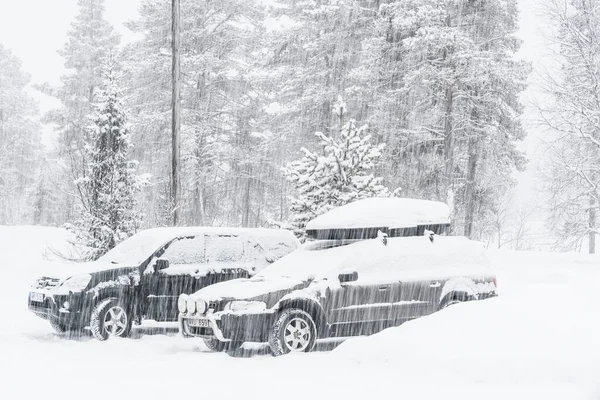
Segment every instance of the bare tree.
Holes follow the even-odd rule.
[[[587,237],[589,253],[595,253],[595,239],[600,230],[596,216],[600,202],[600,62],[600,4],[590,0],[552,0],[546,6],[547,19],[555,24],[555,32],[551,38],[557,50],[555,54],[561,69],[545,75],[545,89],[554,101],[550,105],[540,108],[542,119],[551,130],[545,169],[546,188],[550,194],[551,227],[557,236],[555,247],[565,250],[579,249],[583,240]]]

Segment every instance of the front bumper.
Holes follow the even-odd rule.
[[[225,338],[216,321],[212,314],[201,316],[187,316],[180,313],[178,317],[179,332],[185,337],[215,338],[217,338],[219,341],[228,342],[233,339]],[[201,319],[207,320],[209,327],[201,327],[193,325],[193,321],[197,321]]]
[[[77,311],[76,306],[82,303],[80,297],[76,295],[66,295],[54,296],[48,293],[37,291],[31,291],[28,296],[28,306],[29,310],[39,317],[47,320],[51,320],[64,326],[70,328],[82,328],[86,326],[89,321],[88,316],[81,312]],[[42,293],[44,296],[42,301],[37,301],[32,298],[32,293]],[[69,301],[70,306],[68,310],[63,307],[65,301]]]
[[[216,338],[220,341],[225,342],[233,341],[248,342],[267,342],[269,331],[275,320],[275,314],[271,312],[247,314],[218,314],[209,313],[206,315],[195,315],[179,314],[178,320],[180,333],[185,337]],[[203,319],[208,321],[208,327],[202,327],[194,326],[192,321]]]

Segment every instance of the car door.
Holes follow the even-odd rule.
[[[430,314],[434,312],[436,308],[437,302],[442,285],[442,281],[434,279],[424,279],[422,280],[407,280],[394,282],[392,290],[392,317],[394,325],[398,325],[406,321]]]
[[[341,283],[339,288],[328,289],[325,305],[328,322],[330,326],[330,335],[338,337],[364,335],[375,333],[391,325],[391,283],[384,280],[376,279],[367,272],[358,268],[355,281]],[[342,274],[345,276],[350,274]]]
[[[178,315],[177,300],[181,293],[193,293],[201,287],[200,281],[202,276],[201,271],[204,267],[205,263],[204,235],[200,235],[181,237],[176,239],[170,243],[163,253],[150,262],[150,269],[158,258],[169,261],[168,268],[147,273],[146,308],[146,318],[162,321],[175,321]]]

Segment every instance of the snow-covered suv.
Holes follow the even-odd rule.
[[[367,227],[361,230],[350,219],[343,233],[344,239],[318,240],[306,243],[302,248],[284,257],[250,279],[238,279],[204,288],[190,296],[182,295],[179,299],[179,328],[184,337],[201,337],[210,349],[218,351],[236,349],[244,342],[268,342],[274,354],[310,351],[318,338],[366,335],[436,311],[457,302],[487,298],[495,295],[496,282],[482,245],[463,237],[436,236],[427,228],[447,226],[447,214],[425,219],[413,213],[411,217],[417,225],[411,228],[400,216],[408,207],[394,211],[394,207],[410,204],[401,199],[376,199],[374,213],[394,220],[388,225],[380,218],[374,218],[374,226],[381,228],[374,232],[366,221],[357,222]],[[328,229],[332,231],[343,214],[334,210],[335,217],[327,216],[311,226],[317,231]],[[359,212],[353,220],[360,220],[373,209],[353,206]],[[347,239],[348,235],[374,235],[379,237],[365,240]],[[447,213],[447,206],[425,203]],[[394,236],[388,237],[381,229],[391,232]],[[417,236],[421,230],[426,235]]]
[[[291,232],[277,229],[252,229],[187,227],[183,228],[160,228],[145,230],[124,241],[95,262],[62,266],[59,274],[38,279],[29,293],[29,309],[37,315],[48,320],[53,328],[59,332],[79,330],[89,326],[96,339],[104,340],[112,336],[127,337],[134,321],[140,323],[143,318],[159,321],[177,321],[177,297],[183,293],[192,293],[208,285],[237,278],[248,278],[271,263],[298,248],[300,244]]]

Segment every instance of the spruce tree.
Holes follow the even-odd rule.
[[[291,199],[290,211],[293,215],[293,224],[296,230],[296,234],[302,239],[305,235],[304,228],[309,221],[333,208],[364,198],[389,196],[389,191],[382,183],[382,178],[374,176],[374,169],[381,156],[384,145],[374,145],[370,135],[366,134],[366,126],[358,127],[353,119],[342,125],[343,118],[346,112],[346,105],[340,97],[333,108],[333,112],[339,117],[341,128],[336,136],[329,137],[321,132],[314,133],[322,146],[322,152],[312,152],[305,148],[301,148],[304,155],[301,159],[293,162],[283,169],[285,176],[297,192],[297,196]]]
[[[73,225],[67,227],[74,233],[76,245],[83,248],[82,259],[94,260],[134,233],[140,225],[143,216],[136,210],[136,194],[145,183],[146,177],[134,175],[137,163],[129,159],[128,154],[131,147],[128,128],[121,98],[121,91],[117,85],[117,78],[113,66],[109,65],[106,75],[105,88],[99,92],[100,101],[96,106],[96,112],[92,115],[93,123],[88,129],[85,150],[86,157],[89,161],[86,167],[85,176],[75,181],[81,201],[78,218]]]
[[[40,89],[45,93],[58,99],[62,106],[45,114],[45,120],[53,125],[58,138],[58,149],[62,168],[60,180],[71,182],[83,176],[88,162],[85,157],[86,127],[89,122],[87,118],[94,110],[94,105],[99,101],[98,92],[103,82],[103,61],[112,54],[116,54],[119,38],[112,26],[104,17],[105,9],[105,0],[77,0],[77,13],[67,33],[67,41],[59,52],[64,59],[68,72],[61,77],[61,84],[55,88],[45,84]],[[62,223],[73,218],[74,204],[72,196],[63,195],[61,201],[62,215],[58,216]],[[64,193],[71,193],[77,189],[68,186]]]

